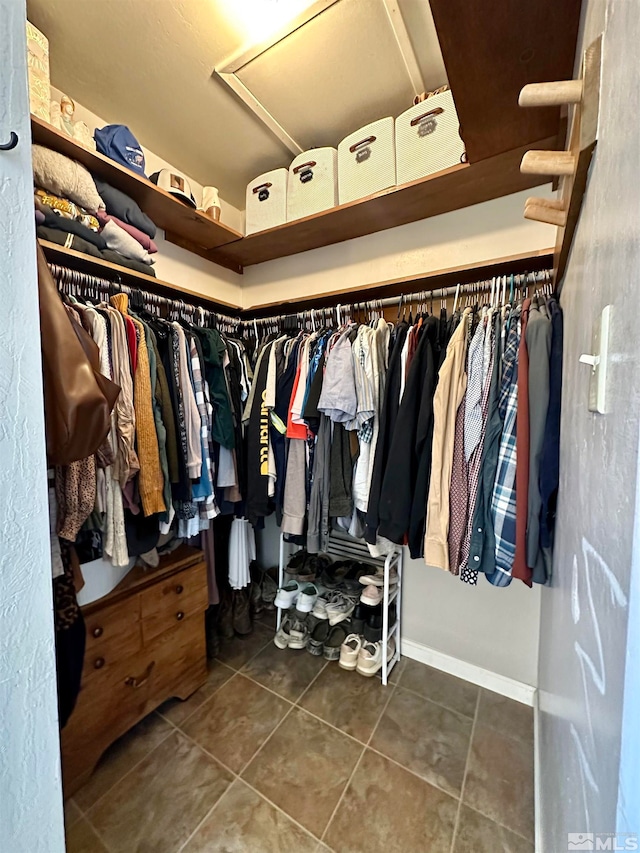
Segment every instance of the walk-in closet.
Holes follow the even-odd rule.
[[[0,850],[5,853],[563,853],[580,850],[640,851],[640,657],[638,293],[640,254],[638,8],[629,0],[205,0],[0,0],[0,565],[3,587],[0,597]]]

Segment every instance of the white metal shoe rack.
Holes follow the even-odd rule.
[[[391,671],[401,656],[401,633],[403,549],[399,548],[385,558],[375,558],[370,555],[367,544],[362,540],[355,539],[345,532],[332,529],[329,539],[329,545],[326,552],[335,560],[353,559],[377,567],[384,568],[382,647],[382,684],[386,685]],[[279,552],[279,588],[285,584],[285,571],[291,554],[300,548],[286,541],[281,532]],[[389,629],[389,607],[396,601],[396,620],[393,626]],[[390,574],[393,568],[397,571],[398,581],[397,586],[390,592]],[[395,637],[395,650],[391,660],[387,660],[388,656],[388,645],[391,639]],[[280,628],[283,608],[277,608],[277,629]]]

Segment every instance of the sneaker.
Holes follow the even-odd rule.
[[[382,601],[383,597],[383,591],[382,587],[368,584],[362,592],[360,599],[362,603],[372,607],[379,605]]]
[[[382,667],[382,654],[383,646],[382,642],[371,643],[366,640],[362,646],[357,660],[356,669],[358,673],[366,677],[373,677]],[[395,652],[395,642],[393,638],[388,642],[387,657],[387,662],[391,661]]]
[[[278,649],[285,649],[289,646],[291,623],[289,616],[285,614],[281,621],[280,627],[276,633],[274,639],[274,643]]]
[[[336,625],[330,628],[328,635],[323,647],[323,655],[325,659],[331,661],[339,659],[342,645],[346,640],[348,633],[346,629],[341,625]]]
[[[295,581],[290,581],[278,590],[274,603],[276,607],[284,609],[290,608],[296,601],[299,595],[300,589],[299,584]]]
[[[298,596],[296,602],[296,609],[301,612],[306,613],[311,612],[318,597],[318,589],[314,584],[308,583],[300,587]]]
[[[358,657],[363,643],[363,638],[360,634],[352,633],[347,636],[340,649],[339,666],[346,670],[352,671],[356,669]]]
[[[357,599],[344,593],[338,593],[334,601],[330,602],[326,605],[326,610],[329,621],[332,626],[336,625],[340,622],[349,618],[354,611]]]
[[[291,624],[289,635],[288,647],[291,649],[304,649],[307,645],[309,633],[308,627],[305,620],[298,618],[294,618]]]
[[[360,576],[359,580],[362,585],[370,585],[382,587],[384,586],[384,569],[381,568],[376,570],[375,574],[367,574]],[[389,579],[390,587],[398,583],[398,576],[397,571],[394,567],[389,574]]]
[[[328,619],[327,606],[329,603],[333,603],[336,599],[337,593],[333,590],[327,590],[320,594],[314,604],[312,611],[312,615],[317,618],[324,620]]]
[[[306,648],[309,653],[315,656],[322,656],[324,644],[329,635],[330,629],[330,624],[326,620],[317,623],[309,636]]]

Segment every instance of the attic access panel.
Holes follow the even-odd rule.
[[[446,74],[428,2],[385,0],[318,0],[284,32],[230,59],[215,71],[294,154],[309,148],[327,145],[335,147],[344,136],[364,125],[385,116],[396,116],[412,105],[414,94],[446,83]]]

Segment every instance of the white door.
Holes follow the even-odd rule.
[[[24,0],[0,0],[0,146],[9,142],[13,131],[19,140],[12,150],[0,149],[0,766],[0,849],[13,853],[61,853],[65,850],[62,811],[49,544],[44,429],[32,187],[25,28],[26,14]]]

